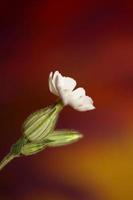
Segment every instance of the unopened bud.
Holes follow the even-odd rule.
[[[77,141],[81,138],[83,137],[80,133],[72,130],[58,130],[60,131],[55,131],[47,137],[47,146],[50,147],[55,147],[67,145],[73,143]]]
[[[29,116],[25,122],[24,121],[23,127],[23,131],[25,136],[29,141],[36,142],[42,142],[46,136],[48,136],[49,133],[53,132],[55,126],[58,118],[58,116],[60,112],[63,107],[63,106],[60,102],[54,105],[55,106],[50,106],[43,109],[41,109],[38,111]]]
[[[25,155],[26,156],[35,154],[45,149],[46,145],[42,143],[29,143],[25,145],[24,145],[21,150],[21,154]]]

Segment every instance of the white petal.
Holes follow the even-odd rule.
[[[52,82],[56,92],[57,96],[59,96],[57,87],[56,82],[56,80],[58,76],[62,77],[60,73],[57,71],[56,70],[53,76]]]
[[[81,88],[81,87],[74,90],[74,89],[76,86],[76,82],[73,78],[69,77],[62,76],[57,70],[53,75],[52,71],[49,76],[49,88],[52,93],[60,97],[64,105],[69,105],[75,109],[79,111],[84,111],[91,110],[95,108],[93,105],[93,100],[88,96],[86,96],[84,88]]]
[[[62,77],[62,79],[60,78],[59,88],[60,86],[62,89],[71,91],[75,88],[76,84],[76,82],[73,78],[67,77]]]
[[[87,111],[95,109],[94,105],[90,104],[89,104],[85,106],[78,107],[77,110],[82,111]]]
[[[91,110],[95,108],[92,103],[92,99],[90,97],[86,96],[82,96],[82,97],[75,100],[74,98],[69,99],[69,105],[75,109],[79,111],[84,111]]]
[[[65,105],[67,104],[67,100],[70,93],[75,87],[76,85],[76,81],[73,79],[69,77],[64,77],[57,71],[56,70],[54,74],[52,73],[50,73],[49,78],[49,88],[52,93],[58,96],[60,96]]]
[[[83,111],[87,111],[95,109],[96,108],[92,105],[89,107],[76,107],[75,109],[82,112]]]
[[[49,75],[49,86],[50,92],[58,96],[59,96],[58,92],[55,85],[55,80],[58,75],[58,74],[57,70],[54,74],[54,76],[52,71]]]
[[[59,75],[57,78],[55,83],[58,91],[59,95],[61,98],[65,106],[66,105],[68,104],[68,99],[71,92],[70,90],[64,88],[63,85],[63,81],[64,81],[62,76]]]
[[[80,98],[83,98],[85,95],[85,90],[82,88],[77,88],[77,89],[73,91],[70,93],[69,94],[68,99],[67,97],[68,104],[72,106],[74,109],[74,107],[78,107],[81,103],[82,99]]]
[[[65,104],[63,105],[68,105],[69,103],[69,101],[70,91],[65,91],[65,92],[61,90],[60,89],[60,93],[63,103]]]
[[[76,82],[73,78],[67,77],[63,77],[64,89],[69,90],[73,91],[72,90],[76,87]]]
[[[79,107],[79,108],[81,111],[85,111],[95,109],[94,105],[93,107],[93,102],[91,98],[92,97],[86,96],[84,97],[83,97],[80,103],[81,103]]]
[[[55,71],[53,77],[53,79],[52,79],[54,86],[55,84],[55,82],[58,75],[62,75],[57,71]]]
[[[54,93],[54,90],[52,82],[53,72],[50,72],[49,77],[49,88],[50,92]]]
[[[85,92],[84,88],[80,88],[82,87],[75,89],[72,93],[72,98],[77,99],[78,98],[82,98],[80,97],[85,96]]]

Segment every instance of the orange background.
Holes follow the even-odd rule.
[[[100,1],[96,0],[90,1],[73,1],[49,0],[5,1],[0,1],[0,48],[1,52],[0,67],[1,70],[0,77],[1,82],[0,87],[1,94],[0,103],[0,124],[1,128],[0,137],[0,159],[8,152],[10,147],[21,135],[21,126],[26,117],[32,112],[40,108],[52,103],[57,99],[49,92],[48,85],[48,76],[51,71],[58,70],[63,74],[75,78],[80,86],[84,87],[89,95],[94,99],[96,110],[88,112],[81,113],[67,107],[62,111],[57,127],[60,128],[70,128],[81,131],[85,137],[77,143],[64,147],[47,149],[39,154],[14,160],[4,170],[0,172],[0,200],[74,200],[133,200],[133,194],[133,125],[132,121],[133,117],[133,95],[132,91],[133,85],[133,4],[128,1]]]

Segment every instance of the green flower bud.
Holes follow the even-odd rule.
[[[40,110],[30,115],[24,123],[23,126],[23,131],[25,136],[28,140],[33,142],[35,143],[42,142],[46,136],[48,136],[49,133],[53,132],[54,129],[58,118],[58,116],[63,107],[62,103],[60,102],[54,105],[55,106],[50,106]]]
[[[25,155],[26,156],[32,155],[37,153],[43,150],[44,148],[45,150],[46,144],[40,143],[29,143],[25,145],[24,145],[21,150],[21,154]]]
[[[50,147],[56,147],[66,145],[73,143],[77,141],[81,138],[83,137],[80,133],[72,130],[57,130],[59,131],[55,131],[47,137],[47,146]]]

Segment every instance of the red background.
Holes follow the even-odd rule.
[[[75,78],[80,86],[84,87],[89,95],[94,99],[96,110],[88,112],[81,113],[67,107],[62,112],[57,126],[60,128],[72,128],[80,131],[84,134],[84,138],[77,143],[64,147],[48,149],[34,156],[17,159],[7,166],[4,170],[0,172],[0,199],[5,200],[44,200],[71,200],[75,199],[80,200],[133,200],[133,195],[132,191],[133,183],[133,162],[132,158],[133,148],[133,125],[132,121],[133,117],[133,93],[132,93],[133,81],[133,4],[128,1],[100,1],[96,0],[90,1],[74,1],[48,0],[6,1],[0,1],[0,57],[0,78],[1,82],[0,87],[1,94],[0,103],[0,124],[1,128],[0,137],[0,159],[8,152],[10,147],[21,135],[21,126],[26,117],[32,112],[38,109],[54,102],[56,98],[49,92],[48,85],[48,76],[50,71],[59,70],[62,74]]]

